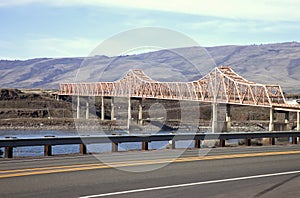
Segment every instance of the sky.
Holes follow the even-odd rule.
[[[240,45],[300,41],[300,0],[211,0],[207,1],[195,0],[154,0],[148,1],[132,0],[8,0],[0,0],[0,59],[26,59],[44,57],[86,57],[101,43],[119,33],[137,28],[150,27],[166,28],[181,33],[194,40],[201,46]]]

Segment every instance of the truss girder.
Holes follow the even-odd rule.
[[[121,79],[113,82],[104,82],[68,83],[60,83],[59,90],[60,95],[71,95],[94,96],[127,97],[154,98],[161,99],[184,100],[188,100],[208,102],[226,103],[233,104],[259,106],[287,106],[281,87],[278,85],[268,85],[251,82],[240,76],[232,70],[232,68],[228,66],[215,67],[209,74],[196,81],[190,82],[161,82],[154,80],[149,77],[141,70],[131,70],[124,75]]]

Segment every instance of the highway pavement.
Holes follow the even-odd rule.
[[[300,145],[289,145],[287,146],[243,147],[180,150],[136,151],[73,156],[60,156],[40,158],[0,159],[0,197],[286,197],[300,197]]]

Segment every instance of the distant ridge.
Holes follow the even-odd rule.
[[[181,48],[168,50],[162,50],[143,54],[112,57],[102,56],[98,56],[85,59],[81,57],[67,58],[40,58],[21,61],[17,60],[12,61],[8,60],[0,60],[0,87],[13,88],[32,88],[57,89],[60,82],[87,81],[114,80],[118,78],[131,67],[143,69],[146,73],[154,79],[163,81],[174,80],[180,80],[180,76],[184,76],[189,80],[194,80],[201,77],[201,73],[195,71],[193,64],[205,70],[213,67],[212,62],[217,66],[224,65],[230,65],[236,72],[250,80],[256,82],[275,84],[280,84],[285,92],[300,92],[300,43],[296,42],[288,42],[286,43],[281,43],[258,45],[247,45],[241,46],[235,45],[208,47],[206,49],[210,56],[206,54],[198,47]],[[107,72],[102,75],[104,69]]]

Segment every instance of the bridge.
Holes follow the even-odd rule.
[[[287,104],[282,89],[280,85],[272,85],[257,83],[249,81],[236,73],[230,66],[217,67],[197,81],[187,82],[160,82],[152,79],[141,70],[129,70],[121,79],[111,82],[93,82],[71,83],[61,83],[59,86],[59,95],[64,95],[77,96],[77,118],[80,118],[80,97],[85,96],[89,97],[92,96],[94,97],[98,96],[102,98],[101,115],[101,119],[104,120],[104,105],[103,97],[111,97],[111,118],[114,119],[114,97],[124,97],[128,98],[128,120],[130,120],[130,98],[140,99],[138,119],[142,123],[142,108],[141,99],[154,99],[177,100],[193,101],[209,103],[213,103],[213,130],[217,130],[216,104],[224,104],[227,106],[226,119],[227,125],[230,129],[230,105],[245,105],[249,106],[270,108],[270,121],[269,130],[274,131],[274,112],[285,113],[285,122],[289,123],[289,112],[297,112],[297,130],[300,131],[300,105]],[[88,120],[89,116],[88,108],[89,104],[87,100],[86,107],[87,105],[86,117]]]

